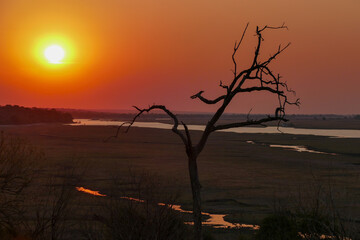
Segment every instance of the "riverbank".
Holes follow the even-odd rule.
[[[315,183],[332,184],[335,190],[347,190],[349,197],[342,199],[342,204],[346,206],[355,202],[359,202],[360,191],[358,187],[359,181],[360,160],[359,139],[331,138],[305,135],[216,133],[210,137],[209,142],[199,159],[199,172],[203,189],[202,193],[205,212],[223,214],[227,214],[226,219],[234,223],[259,224],[262,219],[273,211],[274,201],[284,201],[295,195],[301,187],[308,186]],[[116,132],[116,126],[78,126],[56,125],[37,125],[35,126],[9,126],[5,128],[0,127],[6,133],[26,138],[34,145],[39,147],[45,152],[46,162],[41,163],[47,170],[50,176],[56,174],[58,167],[64,164],[70,167],[78,160],[83,165],[77,166],[86,169],[80,184],[85,187],[103,192],[111,192],[112,176],[123,176],[128,174],[129,168],[147,171],[158,175],[167,182],[171,182],[172,189],[181,193],[177,203],[187,210],[191,210],[191,199],[187,168],[186,156],[180,139],[170,131],[165,129],[138,128],[134,127],[127,134],[123,133],[117,138],[106,142],[102,141]],[[288,145],[301,145],[317,151],[334,153],[338,155],[321,154],[306,152],[297,152],[292,150],[279,148],[271,148],[269,144]],[[195,142],[199,137],[199,130],[191,133]],[[359,217],[360,206],[355,205],[352,210]],[[222,234],[226,234],[226,230],[218,230]],[[255,144],[247,143],[252,140]]]

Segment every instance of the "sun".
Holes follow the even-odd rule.
[[[44,51],[44,55],[46,59],[47,59],[49,63],[56,64],[61,64],[63,59],[64,59],[65,55],[65,51],[64,50],[61,46],[57,45],[50,45],[52,46],[48,46]]]

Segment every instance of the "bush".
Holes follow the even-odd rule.
[[[85,238],[89,240],[95,239],[100,240],[126,240],[135,239],[158,240],[166,240],[170,239],[175,240],[191,239],[189,228],[185,223],[179,212],[171,209],[171,206],[174,202],[176,195],[169,194],[164,188],[162,182],[158,177],[144,173],[130,173],[129,179],[116,179],[113,187],[112,194],[106,198],[101,198],[100,206],[102,206],[102,210],[97,210],[92,218],[94,220],[88,224],[88,228],[84,232]]]
[[[1,239],[6,239],[4,235],[16,235],[17,228],[22,220],[22,213],[25,197],[23,193],[24,191],[29,185],[33,177],[34,169],[33,167],[35,160],[43,158],[43,155],[33,147],[25,141],[20,139],[8,136],[1,132],[0,137],[0,235]]]
[[[206,231],[204,231],[203,238],[203,240],[215,240],[215,239],[210,232]]]
[[[298,233],[297,229],[297,225],[295,219],[291,215],[283,213],[277,213],[265,218],[262,222],[259,230],[256,235],[256,239],[261,240],[290,240],[301,239]]]
[[[356,216],[346,211],[347,207],[342,205],[340,200],[344,198],[341,193],[335,190],[336,185],[330,184],[326,187],[316,178],[314,183],[307,184],[306,187],[298,189],[299,193],[297,193],[295,198],[289,201],[294,203],[287,207],[279,206],[277,210],[270,216],[264,219],[257,235],[257,239],[303,239],[307,240],[328,239],[360,239],[358,230],[360,225]],[[358,202],[355,197],[354,201]]]
[[[43,240],[48,239],[56,240],[62,239],[69,213],[70,202],[73,198],[74,188],[73,182],[76,175],[72,168],[68,171],[62,170],[58,172],[57,177],[41,175],[37,163],[44,162],[44,154],[24,140],[17,138],[8,136],[2,133],[0,136],[0,240],[21,239]]]

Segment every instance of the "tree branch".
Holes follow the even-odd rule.
[[[253,125],[262,125],[262,124],[267,122],[274,121],[278,120],[286,122],[288,120],[282,117],[276,117],[267,116],[269,117],[257,120],[249,120],[242,122],[238,122],[229,124],[219,125],[213,127],[212,131],[224,130],[225,129],[241,127]]]
[[[153,110],[161,110],[166,113],[169,117],[173,119],[173,124],[172,131],[180,137],[186,147],[188,147],[188,146],[191,141],[191,140],[186,138],[180,131],[178,128],[179,122],[175,114],[174,114],[164,106],[162,105],[153,105],[149,107],[144,109],[141,109],[135,106],[133,106],[135,109],[139,111],[138,113],[129,124],[129,125],[126,130],[126,132],[128,132],[131,126],[134,124],[138,117],[139,117],[145,112],[147,113]]]
[[[118,126],[117,129],[116,134],[112,136],[110,136],[107,138],[103,140],[103,142],[107,142],[111,139],[113,138],[117,138],[119,134],[122,127],[127,124],[131,124],[131,122],[124,122]]]
[[[234,79],[235,79],[237,75],[237,62],[235,58],[235,56],[237,52],[237,51],[241,44],[244,38],[246,32],[249,25],[249,24],[248,22],[242,34],[240,41],[238,42],[239,43],[235,42],[233,53],[232,55],[232,59],[234,66],[234,71],[233,69]]]
[[[223,95],[213,100],[210,100],[202,96],[202,93],[205,91],[201,91],[196,94],[190,97],[191,99],[195,99],[197,98],[203,102],[207,104],[215,104],[224,99],[225,99],[226,95]]]
[[[281,45],[279,45],[277,52],[276,52],[270,56],[267,60],[260,64],[261,65],[265,66],[267,65],[273,60],[281,53],[287,49],[291,44],[289,41],[285,47],[281,47]]]
[[[223,88],[227,90],[228,93],[229,91],[229,86],[223,84],[221,80],[220,81],[219,85],[222,89]]]
[[[276,90],[272,88],[263,86],[264,87],[253,87],[241,89],[241,88],[236,90],[235,92],[237,93],[241,92],[245,92],[262,91],[268,91],[272,93],[279,94],[281,96],[283,96],[284,92],[282,91]]]

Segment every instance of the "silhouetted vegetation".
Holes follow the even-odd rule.
[[[339,204],[339,199],[343,198],[340,193],[335,191],[332,184],[325,186],[316,178],[315,182],[308,185],[304,188],[300,188],[295,199],[290,200],[286,207],[279,205],[272,215],[263,219],[260,229],[256,235],[256,240],[288,240],[303,239],[307,240],[330,239],[342,240],[359,239],[360,235],[359,227],[359,223],[356,218],[357,216],[352,213],[352,209],[347,209]],[[335,195],[339,198],[335,200]]]
[[[184,222],[184,220],[179,212],[170,208],[177,198],[177,194],[169,192],[168,189],[164,189],[165,186],[158,176],[142,172],[136,172],[130,171],[127,176],[116,177],[112,185],[111,195],[99,199],[98,204],[101,210],[97,209],[94,213],[90,213],[90,219],[82,236],[87,240],[95,239],[100,240],[125,240],[136,239],[159,240],[177,240],[190,239],[191,233],[190,229]]]
[[[91,219],[77,215],[82,213],[77,210],[82,204],[78,198],[84,196],[77,193],[75,189],[83,175],[82,170],[83,166],[79,166],[72,161],[72,166],[58,167],[55,174],[48,175],[47,171],[36,164],[45,160],[41,152],[26,141],[1,133],[0,138],[0,240],[7,240],[19,239],[34,240],[91,239],[121,240],[136,239],[163,240],[172,239],[177,240],[188,239],[189,231],[179,213],[170,208],[178,194],[170,194],[162,188],[162,182],[154,176],[147,174],[130,173],[128,178],[124,177],[114,180],[112,195],[96,199],[97,211],[92,211],[93,207],[87,206],[81,207]],[[90,195],[85,197],[82,201],[93,200]],[[81,225],[86,225],[85,231],[81,231]],[[135,200],[123,196],[133,196]],[[163,201],[167,204],[158,204]]]
[[[31,182],[33,178],[34,172],[33,166],[35,161],[43,158],[43,155],[33,147],[23,140],[5,135],[6,134],[1,133],[0,140],[0,239],[13,239],[10,237],[16,237],[18,233],[18,227],[22,224],[24,203],[26,198],[24,192]]]
[[[203,96],[204,91],[200,91],[189,98],[193,99],[197,99],[205,104],[212,105],[218,104],[218,108],[208,122],[198,142],[194,143],[187,124],[182,121],[164,105],[158,105],[154,104],[146,108],[140,108],[134,106],[138,113],[131,122],[125,123],[119,126],[115,137],[119,136],[119,131],[122,125],[128,124],[127,131],[143,113],[148,113],[152,111],[161,111],[167,114],[168,118],[172,119],[173,123],[172,131],[179,136],[185,147],[185,151],[188,159],[188,168],[193,199],[194,233],[194,240],[203,240],[202,223],[202,216],[201,187],[198,171],[198,164],[197,159],[204,148],[210,136],[213,132],[234,128],[252,126],[256,125],[262,126],[270,122],[277,122],[278,126],[283,122],[289,121],[286,117],[286,106],[291,105],[300,106],[299,99],[290,100],[289,94],[295,94],[295,91],[291,90],[283,79],[271,69],[270,65],[274,59],[289,47],[290,43],[284,46],[279,45],[278,49],[267,58],[259,57],[262,49],[263,36],[267,30],[282,29],[288,29],[284,25],[277,27],[266,26],[262,27],[256,26],[256,34],[257,42],[250,66],[241,71],[238,68],[237,52],[242,43],[249,24],[247,24],[239,41],[235,43],[232,56],[233,66],[233,77],[227,84],[220,81],[219,86],[226,92],[211,100]],[[247,93],[255,93],[258,92],[270,93],[274,96],[278,103],[274,110],[274,114],[261,117],[262,118],[254,118],[248,113],[246,120],[241,121],[237,120],[230,123],[220,123],[219,121],[229,105],[233,101],[235,96]],[[183,127],[184,131],[178,128],[180,123]]]
[[[117,234],[133,232],[134,236],[157,236],[152,230],[161,231],[171,239],[192,239],[185,234],[191,234],[191,227],[183,223],[192,220],[190,214],[176,212],[155,203],[174,203],[182,205],[183,209],[191,209],[190,196],[185,196],[186,176],[182,179],[184,167],[179,164],[182,156],[178,156],[182,146],[173,144],[176,139],[165,130],[133,128],[129,135],[122,135],[111,144],[99,144],[101,137],[113,133],[113,127],[72,126],[60,124],[1,128],[13,135],[28,137],[28,141],[23,140],[4,134],[0,146],[1,176],[8,178],[0,178],[0,188],[5,183],[13,188],[14,195],[2,195],[0,206],[5,214],[0,216],[1,227],[0,240],[19,239],[35,240],[58,239],[68,240],[72,239],[105,240],[116,239]],[[208,148],[203,157],[204,176],[213,189],[206,188],[206,211],[228,214],[233,223],[245,223],[261,225],[265,231],[265,225],[260,222],[269,212],[277,184],[284,188],[285,197],[280,193],[279,198],[288,200],[285,207],[266,220],[268,224],[267,233],[273,236],[271,227],[286,217],[292,224],[295,219],[297,232],[307,233],[307,239],[320,239],[313,233],[317,231],[330,235],[347,236],[354,240],[358,239],[359,209],[358,167],[349,167],[350,162],[359,163],[359,158],[342,155],[330,156],[318,154],[309,155],[317,167],[312,170],[318,175],[327,177],[310,184],[306,177],[309,168],[304,167],[308,162],[304,162],[304,154],[290,151],[283,151],[260,144],[247,144],[245,140],[253,140],[258,143],[262,141],[296,145],[307,139],[324,144],[342,153],[342,145],[357,147],[359,139],[338,139],[306,136],[294,138],[290,135],[261,135],[220,133],[210,139],[210,146],[220,146],[216,148]],[[257,231],[246,229],[220,229],[205,227],[204,239],[233,240],[254,240]],[[74,164],[73,156],[68,153],[69,147],[66,143],[70,143],[78,152],[86,152],[83,164]],[[107,195],[107,197],[98,197],[76,192],[75,186],[84,186]],[[160,176],[160,180],[175,177],[180,182],[156,180],[146,174],[157,172],[166,168]],[[144,168],[145,174],[136,173],[129,175],[127,162],[131,162],[132,166]],[[324,181],[328,182],[328,176],[335,178],[337,186],[331,193]],[[247,169],[258,169],[269,161],[273,160],[261,171],[256,171],[246,176]],[[215,164],[220,155],[227,167],[220,168]],[[123,195],[147,201],[140,202],[121,199]],[[165,153],[161,154],[154,148],[154,144],[163,146]],[[247,150],[252,151],[252,155],[241,159],[241,154]],[[78,180],[79,168],[87,170],[86,174]],[[170,194],[174,189],[182,192],[182,198],[176,199],[176,193]],[[42,148],[46,158],[34,148],[32,144]],[[230,141],[237,141],[237,147],[227,146]],[[335,170],[329,169],[329,159],[333,162]],[[290,191],[284,186],[288,183],[295,187]],[[228,176],[232,181],[222,179],[219,175]],[[343,207],[351,210],[352,216],[347,214]],[[348,189],[350,195],[339,194]],[[113,174],[122,179],[113,181]],[[345,229],[344,233],[339,232],[341,224]],[[16,199],[9,205],[5,200]],[[112,152],[113,145],[121,146]],[[238,182],[245,174],[245,182]],[[194,137],[199,136],[201,132],[194,132]],[[158,162],[149,165],[155,158]],[[288,198],[290,193],[294,194],[289,201]],[[137,148],[140,141],[143,148]],[[132,155],[134,149],[140,151]],[[224,181],[227,184],[215,185]],[[73,174],[74,167],[78,170]],[[39,168],[38,163],[44,166]],[[226,153],[231,149],[231,154]],[[277,178],[273,180],[275,173]]]
[[[294,218],[290,215],[284,214],[274,214],[266,218],[262,221],[260,229],[256,235],[256,240],[292,240],[301,239],[300,235],[298,234],[296,222]]]
[[[7,105],[5,106],[0,106],[0,124],[4,125],[9,124],[22,124],[45,123],[73,123],[73,117],[68,113],[60,112],[54,109],[29,108],[24,107],[15,105]]]

